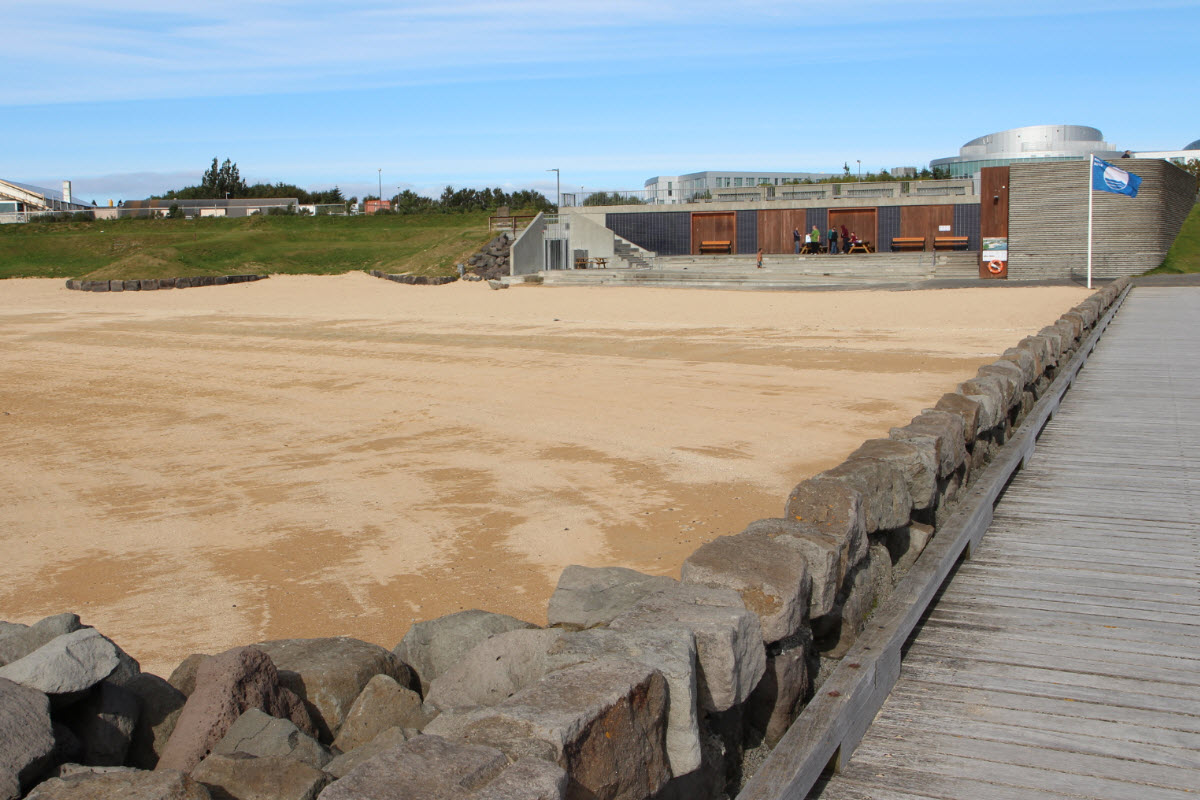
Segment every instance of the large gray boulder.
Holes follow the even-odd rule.
[[[475,744],[485,744],[500,749],[509,759],[540,758],[557,764],[566,770],[571,784],[568,790],[571,796],[610,800],[640,800],[656,793],[670,777],[665,748],[667,687],[662,674],[647,665],[624,661],[604,661],[581,664],[550,673],[541,681],[495,707],[444,713],[428,725],[425,732]]]
[[[59,705],[70,703],[80,698],[82,694],[106,678],[113,676],[116,682],[125,682],[138,672],[137,663],[112,642],[93,628],[84,628],[57,637],[26,656],[0,668],[0,678],[4,678],[50,695],[53,702]]]
[[[465,653],[490,636],[513,630],[537,627],[511,616],[473,609],[414,624],[393,651],[394,655],[416,672],[419,679],[422,694],[426,694],[433,679],[459,660]]]
[[[807,616],[811,587],[806,557],[799,548],[789,546],[790,537],[774,537],[764,533],[744,533],[719,537],[704,544],[687,558],[682,567],[681,576],[684,583],[730,589],[738,592],[746,608],[758,615],[764,641],[768,643],[786,638],[800,628]]]
[[[494,635],[475,646],[454,664],[431,682],[426,701],[431,707],[438,709],[471,706],[493,706],[540,679],[547,672],[546,651],[564,631],[556,629],[520,629]]]
[[[811,478],[798,484],[790,493],[785,504],[783,518],[813,526],[818,530],[831,536],[837,541],[844,556],[839,568],[839,582],[851,568],[866,556],[869,546],[862,495],[858,490],[843,482],[829,479]]]
[[[511,765],[502,751],[490,746],[450,741],[438,736],[420,736],[376,755],[327,787],[320,800],[397,800],[401,798],[419,798],[423,800],[561,800],[567,777],[562,769],[551,764],[538,765],[534,759],[520,759]],[[517,793],[498,793],[503,788]],[[496,782],[495,791],[487,792]],[[506,780],[505,773],[515,773]]]
[[[802,554],[806,563],[809,585],[807,616],[814,619],[832,611],[848,559],[847,541],[838,539],[812,525],[789,519],[773,518],[754,521],[742,532],[747,535],[763,535],[779,541]]]
[[[107,679],[94,686],[85,698],[66,709],[61,715],[61,720],[69,727],[81,744],[82,750],[81,761],[86,766],[120,766],[124,765],[140,710],[137,696],[126,688]]]
[[[209,755],[237,719],[247,710],[253,708],[261,710],[272,716],[291,720],[303,732],[315,736],[316,728],[301,699],[280,684],[279,674],[270,658],[262,649],[242,646],[207,659],[199,666],[195,688],[181,712],[173,732],[162,751],[157,769],[173,769],[188,772]]]
[[[50,702],[46,694],[0,678],[0,799],[9,800],[20,797],[22,788],[27,790],[50,764],[55,747],[55,740],[50,713]]]
[[[974,443],[977,435],[984,429],[981,425],[982,420],[980,403],[976,400],[956,392],[943,394],[935,406],[936,410],[957,414],[963,419],[964,427],[964,442],[968,447]]]
[[[1003,388],[1005,405],[1010,408],[1017,402],[1025,384],[1024,378],[1020,367],[1006,359],[978,367],[977,374],[981,376],[989,375],[999,379]]]
[[[161,677],[148,673],[141,673],[125,686],[137,697],[140,710],[131,740],[127,763],[141,769],[153,769],[156,765],[163,748],[170,737],[188,697]]]
[[[548,621],[550,625],[575,630],[584,629],[606,624],[629,609],[644,596],[676,586],[678,582],[666,576],[651,576],[621,567],[594,568],[572,565],[564,569],[548,605]]]
[[[330,777],[320,770],[308,764],[291,758],[276,756],[253,757],[242,754],[214,754],[207,758],[192,771],[191,777],[206,787],[214,800],[315,800],[330,781]]]
[[[908,425],[891,429],[889,436],[893,439],[931,447],[938,466],[938,477],[946,477],[955,471],[966,462],[966,441],[963,417],[955,413],[928,409],[912,419]],[[898,524],[885,527],[889,528],[899,527],[908,522],[905,520]]]
[[[344,753],[349,752],[372,741],[381,733],[391,728],[422,729],[432,716],[423,709],[420,695],[408,688],[401,685],[389,676],[380,674],[372,678],[352,705],[334,743],[334,747]]]
[[[687,775],[700,767],[701,751],[697,694],[697,655],[694,635],[686,629],[617,632],[601,628],[594,628],[565,635],[553,643],[547,655],[550,667],[555,670],[582,663],[613,659],[639,662],[659,671],[667,682],[668,702],[666,741],[667,755],[673,776]]]
[[[44,618],[31,626],[13,625],[0,628],[0,666],[6,665],[26,656],[59,636],[80,630],[83,626],[78,616],[70,612]]]
[[[933,504],[937,491],[938,467],[934,453],[910,443],[894,439],[872,439],[865,442],[847,458],[847,462],[870,460],[885,462],[899,469],[906,482],[912,502],[912,509],[925,510]]]
[[[612,621],[610,629],[620,631],[672,630],[679,629],[690,631],[695,637],[700,674],[698,693],[700,707],[710,711],[724,711],[745,701],[765,670],[765,651],[758,617],[745,608],[740,596],[733,590],[684,585],[675,589],[644,597],[631,610]]]
[[[134,771],[92,772],[79,773],[65,778],[56,778],[40,783],[24,800],[211,800],[211,795],[202,785],[179,771],[166,770],[162,771]]]
[[[404,686],[413,686],[414,677],[409,668],[398,658],[383,647],[347,637],[277,640],[256,645],[268,654],[278,670],[280,683],[305,700],[310,714],[317,725],[321,741],[328,744],[335,738],[352,704],[369,681],[377,674],[388,675]]]
[[[894,465],[885,461],[862,459],[844,462],[815,476],[815,480],[826,480],[843,483],[857,491],[861,499],[864,521],[867,533],[898,527],[907,523],[911,516],[913,503],[904,474]]]
[[[296,760],[319,769],[332,760],[332,754],[312,737],[303,733],[289,720],[273,717],[258,709],[251,708],[241,715],[230,727],[225,735],[213,748],[213,754],[230,755],[241,754],[252,757],[276,757]]]

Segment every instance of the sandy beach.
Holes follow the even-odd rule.
[[[279,276],[254,284],[140,293],[101,294],[67,291],[60,280],[0,281],[0,571],[0,619],[29,623],[53,613],[74,610],[158,674],[167,674],[184,656],[272,638],[346,634],[392,648],[413,622],[476,606],[544,623],[545,604],[561,569],[568,564],[619,565],[676,577],[683,559],[701,543],[781,512],[786,493],[798,481],[838,462],[864,439],[886,435],[1018,340],[1042,327],[1089,294],[1075,287],[971,289],[912,292],[734,292],[658,289],[517,287],[499,293],[478,282],[436,287],[404,286],[353,273],[337,277]]]

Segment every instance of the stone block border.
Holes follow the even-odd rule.
[[[454,275],[446,276],[434,276],[436,277],[404,274],[393,274],[385,273],[379,270],[371,270],[370,274],[374,277],[380,278],[400,283],[412,285],[425,285],[436,286],[443,285],[454,282],[458,280],[458,276]]]
[[[72,290],[98,292],[148,291],[164,289],[178,289],[211,286],[220,286],[268,279],[269,275],[241,274],[240,275],[183,277],[154,279],[110,280],[85,280],[71,279],[66,281],[66,288]]]

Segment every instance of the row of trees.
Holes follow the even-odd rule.
[[[391,198],[392,213],[403,214],[434,213],[459,213],[477,211],[494,211],[501,207],[507,207],[511,210],[536,211],[549,211],[555,208],[542,193],[531,190],[520,190],[510,193],[500,188],[484,189],[463,188],[457,190],[452,186],[446,186],[439,198],[426,197],[409,190],[404,190]],[[377,199],[368,195],[365,200]]]
[[[218,159],[214,158],[209,169],[205,171],[200,184],[169,191],[164,195],[151,197],[151,199],[230,199],[295,197],[300,204],[339,204],[348,202],[338,187],[327,190],[311,192],[294,185],[282,182],[248,184],[241,178],[238,166],[229,159],[218,165]]]

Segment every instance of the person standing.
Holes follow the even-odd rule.
[[[842,244],[842,252],[848,254],[850,249],[850,235],[847,228],[844,224],[840,226],[840,240]]]
[[[814,223],[814,225],[810,234],[810,241],[814,246],[814,252],[819,251],[820,239],[821,239],[818,227]]]
[[[759,248],[757,252],[757,268],[762,270],[763,266],[763,249]]]
[[[828,246],[828,254],[838,254],[838,231],[835,226],[831,226],[827,234]]]
[[[795,254],[799,254],[801,249],[801,235],[797,227],[793,229],[794,251]]]

